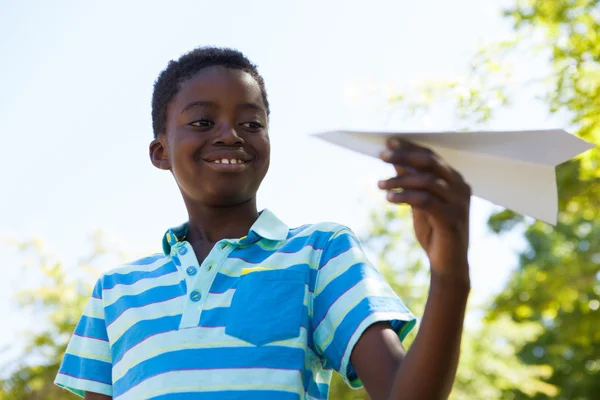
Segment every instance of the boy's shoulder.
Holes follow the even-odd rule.
[[[326,221],[303,225],[297,228],[293,228],[289,230],[288,241],[294,242],[299,241],[310,245],[315,249],[324,249],[335,243],[337,239],[343,237],[347,238],[352,242],[358,243],[359,240],[352,229],[345,225],[334,222],[330,222]]]
[[[289,238],[296,237],[306,237],[325,236],[330,237],[337,234],[344,232],[349,232],[353,234],[352,230],[347,226],[334,222],[326,221],[321,222],[306,224],[296,228],[290,228],[289,233]]]
[[[164,253],[156,253],[151,255],[129,261],[121,264],[108,270],[101,275],[101,280],[110,286],[119,283],[123,283],[129,279],[134,279],[139,278],[138,275],[146,275],[160,268],[171,261]]]

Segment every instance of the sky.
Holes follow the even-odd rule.
[[[331,129],[452,130],[455,122],[434,110],[421,119],[400,120],[383,111],[389,94],[427,80],[464,76],[470,56],[484,44],[510,36],[510,23],[500,16],[507,0],[446,0],[332,1],[101,1],[0,1],[0,114],[3,155],[0,159],[0,237],[24,240],[35,236],[68,265],[89,251],[89,234],[101,227],[113,244],[135,255],[160,251],[161,237],[167,228],[184,222],[187,216],[171,174],[153,168],[147,155],[151,136],[150,101],[153,82],[168,61],[199,45],[217,45],[238,48],[257,64],[265,80],[271,106],[270,132],[272,144],[271,169],[258,195],[259,208],[269,208],[290,226],[327,220],[338,222],[364,234],[370,210],[384,204],[376,182],[393,174],[389,165],[316,140],[309,134]],[[486,201],[474,199],[472,213],[471,265],[474,297],[482,300],[500,289],[516,262],[516,252],[524,246],[519,235],[497,237],[486,230],[485,219],[496,208]],[[0,245],[3,278],[0,282],[0,318],[11,321],[11,330],[0,330],[0,346],[18,344],[20,332],[35,324],[31,315],[18,312],[12,296],[28,282],[18,254],[4,240]],[[492,122],[490,129],[525,129],[551,127],[542,106],[529,104],[506,111],[502,119]]]

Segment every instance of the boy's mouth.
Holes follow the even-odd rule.
[[[231,152],[215,152],[214,154],[204,157],[202,161],[206,162],[211,169],[221,172],[239,172],[245,170],[253,160],[252,157],[244,152],[235,151]]]

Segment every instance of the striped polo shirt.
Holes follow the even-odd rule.
[[[333,223],[320,223],[290,229],[268,210],[263,210],[245,238],[220,240],[200,265],[191,246],[186,240],[187,224],[168,230],[163,239],[163,253],[140,259],[105,273],[98,281],[66,350],[55,383],[81,396],[87,391],[101,393],[120,400],[143,399],[327,399],[331,375],[335,369],[351,387],[360,387],[361,383],[350,361],[352,349],[366,328],[375,322],[388,321],[402,340],[415,323],[415,318],[367,259],[356,237],[349,228]]]

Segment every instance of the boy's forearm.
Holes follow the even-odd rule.
[[[454,380],[458,363],[465,310],[470,288],[468,273],[462,278],[436,275],[432,272],[429,294],[419,332],[413,344],[399,368],[389,398],[390,400],[403,399],[417,400],[422,399],[443,399],[447,398],[451,390]]]

